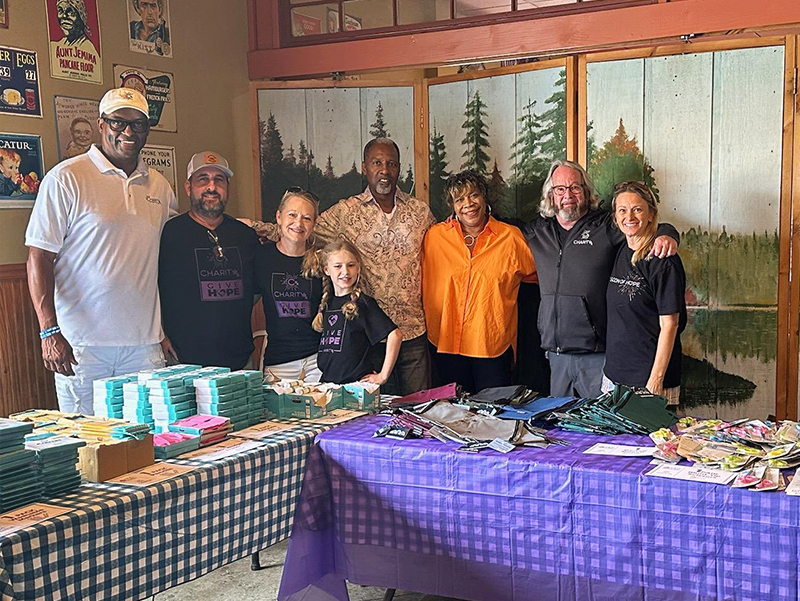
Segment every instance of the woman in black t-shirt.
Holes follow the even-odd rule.
[[[322,297],[321,280],[313,274],[314,237],[313,233],[318,214],[318,200],[313,194],[298,188],[290,188],[284,195],[277,209],[276,218],[279,235],[277,242],[266,241],[257,251],[255,264],[256,282],[261,293],[266,324],[267,340],[263,361],[264,374],[270,379],[303,379],[308,382],[320,382],[321,373],[317,366],[317,351],[321,335],[311,327]]]
[[[685,274],[681,259],[676,255],[662,259],[650,255],[656,235],[658,208],[652,191],[641,182],[624,182],[615,186],[612,207],[615,223],[626,236],[627,244],[622,246],[618,253],[607,290],[608,324],[605,373],[603,390],[607,391],[615,383],[634,388],[643,388],[667,398],[669,404],[677,404],[679,399],[681,368],[681,351],[680,334],[686,326]]]

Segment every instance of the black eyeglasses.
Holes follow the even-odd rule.
[[[129,125],[134,133],[145,133],[149,127],[149,120],[138,120],[132,121],[110,118],[103,116],[101,120],[105,121],[114,132],[123,132]]]
[[[285,193],[296,194],[301,196],[305,196],[309,197],[315,201],[315,202],[319,203],[320,201],[317,195],[312,192],[296,186],[291,187],[287,188]]]
[[[207,234],[210,241],[212,245],[212,250],[216,259],[221,260],[225,259],[224,250],[220,244],[218,236],[213,232],[207,229]]]

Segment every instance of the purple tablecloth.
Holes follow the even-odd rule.
[[[572,446],[516,450],[506,455],[490,450],[472,454],[456,451],[457,445],[431,440],[404,441],[370,438],[386,418],[377,416],[355,420],[318,436],[309,456],[279,594],[279,601],[348,600],[345,582],[430,593],[476,601],[609,599],[666,600],[736,599],[760,601],[798,599],[798,527],[800,523],[800,499],[775,492],[761,493],[729,487],[643,476],[651,467],[648,458],[626,458],[586,455],[582,452],[597,441],[649,445],[646,436],[605,437],[561,432]]]

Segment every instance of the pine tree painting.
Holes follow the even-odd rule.
[[[464,162],[460,165],[460,170],[472,169],[483,174],[487,174],[487,165],[490,159],[484,149],[490,148],[487,125],[484,120],[487,116],[486,105],[481,99],[480,92],[476,90],[472,98],[466,105],[464,114],[465,120],[461,126],[465,133],[461,144],[467,146],[462,155]]]
[[[643,181],[649,186],[658,200],[659,194],[653,174],[654,170],[639,148],[636,137],[630,138],[627,133],[622,118],[614,135],[599,149],[593,152],[589,168],[589,172],[598,194],[603,202],[603,207],[609,208],[613,189],[617,183],[630,180]]]
[[[441,220],[449,216],[450,210],[444,198],[444,190],[446,181],[450,174],[447,170],[448,163],[444,138],[444,134],[438,132],[434,121],[433,130],[430,137],[429,150],[429,173],[430,203],[431,209],[437,219]]]
[[[549,167],[550,161],[542,156],[543,138],[546,134],[543,132],[539,117],[533,110],[537,102],[529,100],[523,110],[522,116],[518,118],[518,135],[512,146],[511,158],[514,162],[514,183],[519,184],[529,184],[539,179],[543,179]]]
[[[374,138],[390,138],[390,137],[383,115],[383,108],[380,100],[377,105],[375,117],[375,122],[371,124],[370,135]]]
[[[566,155],[566,119],[567,115],[566,100],[566,70],[560,70],[559,79],[554,83],[555,89],[552,95],[545,100],[545,105],[551,105],[540,117],[543,134],[540,152],[550,164],[554,159],[564,159]]]

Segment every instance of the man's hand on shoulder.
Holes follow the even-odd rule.
[[[650,253],[650,256],[655,256],[659,258],[665,258],[677,254],[678,242],[670,236],[666,235],[661,235],[656,238]]]
[[[73,376],[74,372],[72,366],[78,364],[74,356],[73,349],[69,343],[61,333],[57,333],[42,340],[42,354],[45,366],[49,370],[67,376]]]

